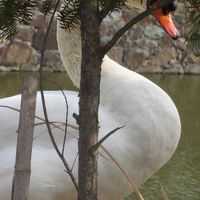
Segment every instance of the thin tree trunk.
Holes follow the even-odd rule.
[[[99,27],[97,15],[97,0],[81,0],[81,22],[82,44],[82,54],[81,75],[80,96],[80,100],[79,104],[80,108],[79,123],[80,134],[79,141],[79,187],[78,200],[97,200],[97,152],[90,151],[91,147],[97,143],[98,139],[98,110],[100,95],[100,85],[101,59],[99,52],[100,52],[100,46]]]
[[[13,180],[12,196],[12,200],[27,200],[28,198],[29,186],[31,170],[31,157],[32,149],[33,135],[34,125],[35,113],[37,85],[37,79],[32,77],[26,77],[28,78],[24,78],[23,85],[20,116],[19,129],[18,137],[17,142],[16,159],[15,168],[15,172]]]

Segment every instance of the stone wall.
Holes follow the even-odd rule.
[[[36,71],[39,69],[39,65],[43,40],[45,36],[50,17],[46,17],[45,21],[41,13],[37,12],[33,19],[33,20],[30,26],[19,26],[18,30],[19,30],[14,40],[15,41],[2,41],[0,44],[0,71]],[[56,22],[54,21],[49,35],[47,40],[46,49],[44,52],[44,70],[53,71],[63,71],[64,69],[60,57],[58,50],[56,38]]]
[[[178,9],[175,13],[174,17],[178,28],[181,33],[181,38],[175,41],[171,40],[161,28],[156,23],[152,16],[149,17],[140,22],[126,33],[109,53],[109,56],[118,62],[127,67],[141,73],[179,73],[177,74],[189,73],[200,74],[200,58],[195,56],[186,50],[185,33],[184,27],[185,13],[184,4],[179,2],[178,5]],[[42,15],[38,12],[35,16],[31,25],[32,26],[20,26],[19,31],[14,41],[0,41],[0,71],[37,71],[41,54],[42,42],[44,38],[49,20],[48,16],[45,21]],[[63,71],[64,69],[57,49],[56,36],[56,22],[53,22],[51,31],[47,41],[46,49],[44,53],[44,69],[52,71]],[[102,36],[104,41],[107,41],[112,35],[115,32],[135,15],[139,14],[139,10],[130,10],[126,9],[121,13],[115,13],[106,19],[102,28]]]

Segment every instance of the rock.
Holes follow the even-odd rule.
[[[5,46],[7,42],[6,39],[0,37],[0,48],[4,47]],[[1,54],[0,53],[0,55],[1,55]]]
[[[168,37],[163,37],[163,38],[159,40],[158,45],[160,48],[164,49],[165,48],[169,48],[167,47],[171,46],[170,41]]]
[[[115,47],[117,46],[114,47],[109,51],[108,56],[120,64],[122,64],[123,52],[123,48],[119,47]]]
[[[173,60],[174,58],[175,60],[176,54],[174,52],[176,51],[174,50],[169,48],[167,49],[166,49],[163,51],[158,52],[158,53],[151,57],[151,63],[152,65],[163,66],[165,68],[169,68],[169,61]]]
[[[28,26],[22,25],[24,26],[20,26],[18,29],[19,32],[17,33],[15,38],[21,41],[25,42],[29,42],[31,45],[33,41],[33,38],[35,30],[34,27],[30,26]]]
[[[150,24],[152,24],[152,22],[154,19],[154,17],[150,15],[150,16],[147,17],[142,20],[137,24],[141,26],[139,27],[143,27],[144,29]]]
[[[104,36],[106,37],[101,37],[101,46],[105,46],[108,42],[112,40],[112,37],[110,36]]]
[[[39,67],[40,60],[41,56],[41,54],[36,51],[35,50],[32,56],[28,67],[26,68],[29,69],[31,71],[38,71]]]
[[[32,45],[35,49],[40,51],[42,48],[43,41],[45,37],[46,31],[43,29],[38,29],[36,33],[35,31],[33,42]],[[45,49],[48,50],[57,50],[58,48],[56,38],[56,31],[50,31],[46,43]]]
[[[100,33],[101,37],[107,37],[108,27],[104,24],[106,23],[102,23],[101,27],[100,28]]]
[[[37,14],[37,12],[35,16],[34,14],[33,20],[31,24],[31,26],[35,27],[37,29],[47,29],[50,19],[49,15],[48,17],[47,15],[45,19],[44,16],[40,13]]]
[[[60,57],[59,53],[56,51],[50,50],[46,50],[44,54],[43,64],[44,66],[45,67],[52,70],[53,71],[64,71],[64,68],[62,63]]]
[[[3,64],[3,60],[4,56],[5,48],[3,45],[1,48],[0,46],[0,64]]]
[[[143,40],[145,39],[142,39],[143,43],[143,46],[139,46],[143,48],[145,47],[149,48],[147,49],[159,50],[159,45],[158,41],[149,39],[147,38],[148,39]],[[140,45],[139,42],[138,45]]]
[[[187,55],[187,57],[185,57],[185,61],[188,63],[194,64],[192,63],[199,64],[200,62],[200,57],[195,56],[193,53],[189,52]]]
[[[186,74],[200,74],[200,64],[190,64],[186,66],[185,69],[184,68]]]
[[[105,20],[104,21],[105,25],[108,27],[112,28],[113,29],[112,33],[113,31],[115,32],[125,25],[125,23],[122,18],[122,12],[116,12],[118,11],[114,12],[107,16]],[[112,22],[112,23],[109,22],[113,21]]]
[[[125,23],[129,22],[132,18],[137,16],[141,11],[140,11],[137,9],[124,9],[122,12],[122,18]]]
[[[136,51],[132,49],[130,52],[127,52],[127,56],[126,59],[127,57],[126,63],[127,67],[134,70],[141,67],[142,66],[144,66],[145,57],[143,53],[141,52],[136,52]]]
[[[181,38],[177,40],[173,46],[177,48],[182,51],[186,51],[186,42],[185,38]]]
[[[12,69],[6,66],[1,66],[0,64],[0,71],[6,72],[10,72],[11,70]]]
[[[153,65],[151,63],[147,63],[145,67],[138,67],[140,68],[136,69],[136,72],[141,73],[162,73],[162,69],[161,66]]]
[[[14,66],[23,67],[27,65],[31,59],[32,53],[32,49],[28,45],[21,43],[17,41],[14,41],[8,45],[6,49],[4,54],[3,61],[4,65],[10,66]]]
[[[145,37],[152,39],[157,40],[163,37],[164,37],[165,33],[163,30],[164,29],[162,29],[156,25],[149,25],[145,28],[144,33]]]
[[[136,24],[124,34],[109,53],[109,56],[121,64],[142,73],[199,73],[200,57],[196,57],[192,52],[186,50],[186,40],[188,32],[186,25],[184,27],[186,10],[183,1],[178,0],[178,8],[173,15],[174,20],[182,37],[175,41],[171,40],[162,28],[155,21],[153,16],[148,17]],[[38,65],[40,61],[40,55],[41,48],[50,19],[50,15],[44,19],[43,15],[37,10],[30,26],[19,25],[19,32],[16,36],[16,40],[12,44],[8,41],[4,42],[0,39],[0,70],[28,70],[33,71],[38,70]],[[126,9],[121,12],[114,12],[105,19],[101,27],[102,44],[106,44],[110,40],[114,33],[127,23],[129,20],[138,15],[141,11],[134,9]],[[44,64],[45,70],[56,71],[60,71],[64,70],[57,48],[56,35],[56,22],[53,21],[47,42],[44,57]]]
[[[169,74],[184,74],[184,70],[182,65],[179,63],[177,63],[174,59],[173,62],[173,68],[172,66],[161,71],[164,73]]]
[[[142,27],[138,27],[136,28],[133,30],[134,29],[130,29],[129,34],[128,34],[131,40],[137,40],[142,38],[144,34],[144,29]]]
[[[33,42],[32,45],[35,49],[40,51],[42,48],[43,41],[45,37],[46,31],[43,29],[38,29],[35,33],[33,38]]]

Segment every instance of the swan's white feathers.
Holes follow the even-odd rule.
[[[176,108],[167,94],[154,84],[138,74],[122,68],[111,76],[112,72],[112,65],[116,66],[115,62],[108,60],[109,66],[108,70],[103,70],[104,78],[102,82],[106,86],[106,90],[102,91],[100,113],[100,138],[113,129],[122,125],[126,126],[117,132],[105,142],[105,147],[113,154],[115,158],[129,173],[136,183],[141,184],[159,168],[170,158],[176,147],[179,139],[179,134],[175,134],[174,132],[180,133],[180,124],[178,114]],[[53,149],[46,132],[34,140],[33,163],[31,190],[34,198],[41,196],[43,190],[51,191],[45,198],[51,199],[56,190],[63,190],[60,184],[64,184],[67,178],[62,165]],[[125,179],[122,174],[119,177],[120,171],[113,163],[104,158],[100,158],[100,182],[105,184],[99,184],[102,191],[102,195],[106,195],[111,199],[119,197],[118,192],[116,197],[114,192],[116,186],[114,182]],[[1,149],[15,144],[16,140],[16,132],[18,124],[18,113],[5,109],[0,109],[1,116],[5,116],[0,119],[0,124],[5,124],[5,126],[1,126]],[[52,121],[64,122],[65,118],[65,102],[64,98],[60,92],[48,92],[45,96],[47,100],[47,107],[51,122]],[[69,135],[66,152],[68,161],[71,165],[75,158],[77,151],[76,142],[78,141]],[[76,92],[66,92],[68,100],[69,108],[69,116],[74,112],[78,113],[78,97]],[[20,96],[16,96],[1,100],[1,104],[17,107],[20,105]],[[126,189],[126,194],[132,190],[128,185],[127,181],[123,180],[122,194],[124,194],[124,186]],[[38,94],[37,107],[37,115],[41,116],[41,101]],[[44,125],[42,126],[36,126],[35,132],[40,133],[47,129]],[[57,130],[56,137],[60,144],[63,137],[63,133]],[[8,166],[11,174],[14,163],[14,151],[12,146],[13,159]],[[0,153],[0,158],[3,159],[9,151],[7,149]],[[0,165],[0,172],[6,173],[5,166],[2,162]],[[128,78],[123,81],[123,74],[128,73],[127,77],[135,77],[132,81]],[[69,123],[76,126],[75,120],[71,117],[69,117]],[[125,86],[130,81],[129,93],[126,93]],[[117,81],[119,83],[117,87],[113,88],[113,83]],[[110,76],[112,81],[108,84],[106,78]],[[73,186],[69,187],[70,182],[68,179],[68,188],[73,189]],[[7,122],[8,118],[11,122],[6,127]],[[101,196],[101,199],[106,199],[106,197]],[[10,176],[10,182],[11,184],[12,174]],[[126,118],[122,113],[126,113]],[[5,189],[2,185],[0,188]],[[41,174],[37,171],[42,171]],[[13,141],[13,134],[15,139]],[[72,129],[69,130],[76,132]]]
[[[123,67],[105,56],[102,64],[101,87],[101,93],[99,113],[99,123],[100,127],[99,139],[118,126],[126,125],[105,141],[104,146],[112,155],[115,159],[127,172],[130,177],[139,185],[146,181],[149,177],[168,161],[177,147],[180,136],[181,128],[179,115],[174,104],[168,95],[159,87],[144,77]],[[44,124],[39,124],[41,121],[37,119],[34,134],[32,161],[32,170],[30,188],[30,200],[42,199],[43,200],[62,200],[67,199],[71,200],[76,199],[76,194],[75,189],[66,172],[64,172],[64,167],[53,148]],[[19,113],[7,108],[0,107],[0,195],[0,199],[6,200],[10,199],[15,156],[15,149],[19,117]],[[109,156],[101,148],[99,159],[99,172],[98,176],[99,194],[99,200],[120,200],[133,191],[125,177]],[[64,65],[68,74],[75,85],[79,88],[80,80],[81,45],[80,32],[79,28],[73,30],[70,34],[61,29],[58,24],[57,31],[58,45]],[[46,103],[50,121],[59,122],[65,122],[66,106],[65,100],[61,92],[51,91],[53,92],[45,92]],[[72,166],[78,152],[77,141],[77,130],[73,128],[68,128],[68,130],[65,153],[69,165]],[[68,100],[69,110],[69,118],[68,122],[70,125],[77,126],[75,120],[72,116],[73,113],[78,113],[78,92],[65,91]],[[20,108],[20,95],[17,96],[1,99],[0,104],[16,108]],[[60,149],[62,147],[63,135],[63,131],[53,128],[55,137]],[[38,93],[37,100],[36,116],[44,118],[40,96]],[[74,168],[75,177],[77,175],[77,161]]]

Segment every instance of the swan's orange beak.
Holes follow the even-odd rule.
[[[172,20],[170,12],[169,12],[165,15],[164,16],[162,8],[158,8],[160,9],[157,9],[152,13],[161,26],[166,32],[168,35],[174,39],[177,39],[180,35]]]

